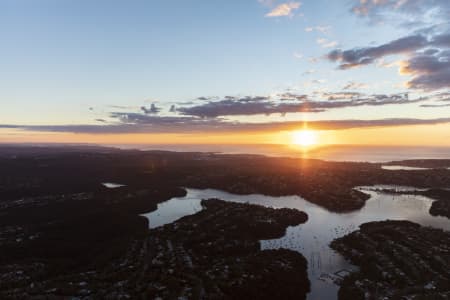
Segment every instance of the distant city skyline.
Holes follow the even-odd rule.
[[[133,1],[0,0],[0,33],[2,37],[0,79],[0,142],[53,142],[117,144],[210,143],[224,144],[271,143],[290,144],[293,132],[307,128],[315,131],[320,145],[337,144],[450,146],[450,2],[446,0],[396,0],[286,1],[264,0],[230,1]]]

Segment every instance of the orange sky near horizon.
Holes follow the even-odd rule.
[[[69,133],[49,132],[37,132],[7,129],[2,129],[0,133],[0,142],[5,143],[84,143],[107,144],[230,144],[283,144],[288,145],[292,144],[292,131],[268,132],[217,133],[199,133],[185,134],[169,133],[165,134],[161,133],[155,134],[148,133],[106,134]],[[439,125],[415,125],[388,127],[382,127],[360,128],[340,130],[326,130],[316,131],[318,141],[317,146],[339,144],[366,145],[391,146],[450,146],[450,124]]]

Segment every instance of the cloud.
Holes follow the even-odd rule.
[[[404,37],[379,46],[372,47],[358,48],[346,50],[337,49],[332,51],[327,54],[327,58],[331,61],[340,63],[339,69],[343,70],[373,63],[377,60],[385,56],[397,54],[408,53],[426,47],[428,42],[425,36],[419,35],[412,35],[410,36]]]
[[[446,0],[353,0],[353,4],[351,10],[354,14],[367,19],[374,23],[383,23],[388,22],[396,25],[407,26],[422,26],[429,24],[447,20],[450,13],[450,1]]]
[[[450,85],[450,50],[442,51],[432,54],[418,54],[400,63],[400,74],[413,76],[414,77],[405,84],[410,88],[428,91],[448,88]]]
[[[160,107],[159,109],[153,102],[150,107],[151,108],[147,108],[144,106],[143,105],[140,109],[146,114],[156,114],[160,111]]]
[[[181,114],[187,116],[193,116],[201,118],[213,118],[229,116],[250,115],[257,115],[264,114],[268,115],[278,113],[283,115],[288,113],[307,112],[317,113],[332,109],[362,106],[378,106],[392,104],[407,104],[425,101],[428,98],[424,97],[413,99],[409,99],[408,94],[399,94],[387,95],[381,94],[369,95],[353,92],[338,92],[336,93],[323,93],[319,95],[322,99],[311,99],[306,95],[302,94],[298,95],[291,93],[284,93],[272,98],[264,96],[236,98],[230,97],[217,101],[212,101],[191,106],[185,107],[180,107],[176,110]]]
[[[277,6],[270,11],[270,12],[265,15],[267,17],[275,17],[288,16],[292,16],[293,11],[297,9],[301,6],[301,2],[286,2],[288,3],[283,3]]]
[[[337,41],[331,41],[327,39],[323,38],[320,38],[316,40],[318,44],[324,48],[330,48],[335,47],[339,44],[338,43]]]
[[[450,103],[446,104],[427,104],[419,105],[422,107],[429,108],[444,107],[450,107]]]
[[[304,121],[273,122],[259,123],[249,123],[229,122],[214,120],[201,120],[190,118],[178,118],[150,116],[143,115],[137,123],[102,125],[16,125],[0,124],[0,128],[11,128],[35,132],[60,132],[77,133],[98,134],[143,133],[212,133],[231,132],[235,133],[250,132],[263,132],[274,131],[295,130],[304,126]],[[386,127],[395,126],[445,124],[450,122],[450,118],[423,119],[405,118],[394,118],[390,119],[362,120],[330,120],[308,121],[308,128],[320,130],[339,130],[357,128]],[[135,118],[130,115],[129,119]]]
[[[206,101],[215,100],[219,98],[215,96],[214,96],[203,96],[195,98],[198,100]]]
[[[345,91],[341,92],[326,92],[320,93],[322,97],[324,97],[328,100],[336,100],[349,99],[353,99],[358,100],[364,96],[364,94],[356,92],[350,92]],[[388,99],[390,98],[386,96],[383,100]],[[375,95],[374,98],[376,97],[380,97],[381,96]],[[391,97],[396,97],[396,95],[395,95]]]
[[[436,32],[430,31],[433,33],[427,35],[419,34],[407,36],[378,46],[372,47],[357,48],[345,50],[337,49],[330,52],[326,56],[328,60],[339,63],[338,69],[343,70],[362,66],[372,64],[382,59],[386,56],[398,54],[406,54],[407,58],[402,60],[398,63],[400,66],[399,70],[400,74],[412,76],[412,79],[406,82],[406,86],[412,89],[427,91],[437,90],[450,87],[450,32]]]
[[[258,0],[259,3],[265,6],[269,6],[269,7],[273,5],[275,1],[276,0]]]
[[[316,31],[321,33],[324,34],[328,34],[331,30],[331,26],[315,26],[313,27],[306,27],[305,30],[307,32],[312,32]]]
[[[298,94],[287,92],[289,93],[284,93],[280,94],[280,100],[284,101],[286,100],[290,100],[305,101],[309,99],[309,96],[306,94]]]
[[[110,117],[119,121],[119,124],[126,125],[148,124],[161,125],[182,124],[186,124],[188,123],[192,125],[197,121],[203,121],[195,117],[189,116],[155,116],[137,113],[115,112],[110,113]]]
[[[313,79],[315,80],[311,80],[310,83],[313,84],[321,84],[326,82],[326,80],[324,79]]]
[[[216,118],[222,116],[245,115],[249,115],[281,113],[282,114],[306,111],[313,112],[319,112],[324,110],[320,108],[311,108],[307,105],[303,105],[298,103],[280,103],[271,100],[267,97],[246,97],[242,98],[225,99],[218,101],[212,101],[204,104],[200,104],[195,106],[178,108],[178,112],[184,115],[195,116],[203,118]]]
[[[450,101],[450,92],[440,92],[442,93],[438,93],[434,95],[433,94],[433,99],[435,99],[437,101],[446,101],[444,102]]]
[[[343,90],[356,90],[368,88],[368,85],[364,83],[350,81],[348,84],[343,87]]]
[[[294,57],[298,59],[302,59],[304,56],[302,53],[298,52],[294,52],[293,55]]]
[[[309,69],[311,70],[307,70],[301,73],[303,74],[300,75],[304,76],[312,74],[316,72],[314,69]]]
[[[309,57],[308,60],[310,63],[317,63],[320,59],[316,57]]]
[[[110,108],[119,109],[128,110],[132,109],[136,109],[139,107],[131,106],[115,105],[109,105]]]
[[[429,108],[448,107],[450,107],[450,92],[441,92],[429,96],[429,100],[433,102],[431,103],[429,103],[420,105],[420,107]]]

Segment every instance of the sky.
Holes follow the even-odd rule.
[[[0,105],[0,142],[54,142],[123,144],[168,143],[289,143],[291,132],[307,127],[316,130],[321,144],[410,145],[450,146],[450,0],[317,0],[289,1],[263,0],[228,1],[74,0],[0,0]]]

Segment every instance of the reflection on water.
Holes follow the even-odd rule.
[[[111,189],[122,187],[126,185],[116,183],[104,182],[106,183],[102,183],[102,185],[108,188],[112,188]]]
[[[396,188],[398,191],[415,189],[410,187],[377,186],[358,188],[372,196],[361,210],[349,213],[340,214],[330,212],[297,196],[274,197],[259,195],[236,195],[217,190],[209,189],[204,190],[188,189],[186,197],[173,198],[158,205],[158,210],[145,215],[149,220],[150,228],[157,227],[174,221],[186,215],[194,214],[202,209],[200,203],[201,199],[216,198],[234,202],[258,204],[269,207],[279,208],[284,207],[298,209],[308,214],[308,221],[304,224],[288,228],[284,237],[277,239],[261,241],[261,249],[269,249],[286,248],[301,252],[308,261],[308,270],[312,290],[307,299],[336,299],[338,287],[329,280],[322,274],[332,274],[343,269],[350,270],[355,268],[340,255],[327,246],[334,239],[345,235],[357,229],[360,224],[372,221],[377,221],[389,219],[394,220],[409,220],[424,225],[450,230],[450,220],[443,217],[433,217],[428,212],[432,200],[423,196],[411,195],[394,195],[384,194],[374,189]]]
[[[383,190],[387,190],[395,192],[405,192],[424,191],[428,189],[424,188],[419,188],[410,186],[394,185],[384,184],[380,184],[378,185],[366,186],[362,186],[355,188],[363,192],[373,191],[376,192],[382,192]]]
[[[401,147],[397,146],[368,146],[346,145],[330,145],[317,148],[307,153],[307,157],[331,161],[340,161],[383,162],[405,160],[413,158],[418,159],[450,159],[450,147],[417,147],[405,146]],[[165,144],[161,145],[155,144],[146,144],[138,145],[135,144],[131,145],[114,145],[117,147],[126,149],[159,150],[197,152],[214,152],[230,154],[260,154],[270,156],[278,156],[298,158],[304,156],[303,151],[299,151],[299,147],[293,147],[289,145],[273,144],[234,144],[230,145],[216,144],[184,144],[181,149],[179,144]]]
[[[433,168],[419,167],[414,167],[398,165],[384,165],[380,168],[387,170],[429,170]],[[450,170],[450,167],[445,167],[441,168],[438,169],[446,169]]]
[[[389,170],[427,170],[431,168],[417,167],[413,167],[397,165],[384,165],[383,164],[382,169]]]
[[[149,222],[149,227],[153,228],[168,224],[173,222],[184,216],[190,215],[202,210],[202,206],[200,205],[201,199],[214,197],[214,196],[206,194],[206,191],[213,191],[211,190],[203,190],[187,189],[187,193],[185,197],[174,197],[167,201],[158,204],[157,210],[147,214],[143,215],[148,218]]]

